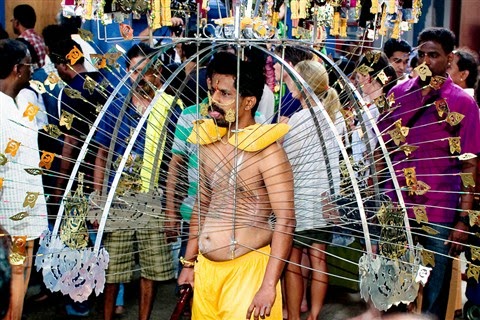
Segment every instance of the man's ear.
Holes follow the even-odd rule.
[[[17,78],[21,78],[22,76],[22,74],[18,64],[16,65],[15,65],[11,72],[10,71],[9,77],[11,77],[16,80]]]
[[[67,68],[67,65],[64,63],[58,63],[56,66],[57,70],[59,69],[65,72]]]
[[[454,53],[452,52],[448,54],[447,57],[448,66],[450,66],[453,61],[454,57]]]
[[[465,71],[461,71],[461,77],[462,81],[467,79],[469,75],[469,70],[463,70]]]
[[[244,98],[244,109],[247,110],[251,110],[255,105],[257,100],[256,97],[252,96]]]
[[[70,74],[68,73],[72,72],[73,67],[68,64],[64,63],[58,63],[56,67],[58,72],[62,71],[63,74]]]

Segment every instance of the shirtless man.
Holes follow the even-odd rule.
[[[262,318],[282,319],[281,297],[279,280],[292,245],[292,235],[295,224],[293,196],[293,177],[290,165],[284,151],[276,141],[289,130],[286,124],[266,125],[255,124],[254,114],[262,95],[265,80],[262,70],[255,69],[248,62],[241,62],[237,79],[237,56],[224,52],[217,54],[208,67],[213,71],[209,84],[211,96],[207,111],[212,119],[198,121],[188,140],[200,144],[199,165],[200,176],[199,195],[191,218],[190,235],[185,256],[184,267],[178,279],[179,284],[189,283],[193,286],[195,272],[195,280],[192,319],[223,319]],[[237,102],[237,80],[239,80],[239,93]]]

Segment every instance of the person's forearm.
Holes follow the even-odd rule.
[[[102,190],[103,182],[105,174],[106,159],[108,155],[108,151],[100,147],[97,154],[95,161],[95,169],[93,173],[94,190],[101,194]]]
[[[381,175],[385,173],[384,172],[386,165],[384,157],[381,150],[377,147],[374,152],[374,160],[375,174],[377,177],[377,181],[380,185],[381,184],[385,182],[385,179],[381,180]]]
[[[270,257],[267,266],[262,285],[270,288],[278,283],[291,250],[293,238],[296,222],[295,218],[294,197],[294,181],[293,174],[290,163],[283,149],[277,144],[272,144],[266,151],[260,167],[268,195],[271,208],[276,218],[275,227],[270,245],[271,245]]]
[[[179,171],[183,163],[183,159],[179,156],[174,154],[171,159],[168,172],[166,184],[166,212],[167,218],[174,219],[178,217],[177,211],[178,205],[176,204],[175,193],[177,186],[179,178]]]
[[[264,286],[275,287],[281,277],[285,264],[289,257],[293,241],[293,233],[295,229],[295,218],[289,219],[277,219],[274,232],[271,243],[271,251],[269,260],[267,266],[262,285]]]
[[[189,260],[196,259],[199,252],[198,240],[200,233],[200,228],[203,224],[205,219],[206,211],[207,213],[210,203],[210,195],[206,193],[202,193],[201,190],[206,190],[204,186],[199,186],[200,191],[199,193],[200,201],[197,200],[193,208],[191,217],[190,221],[189,232],[189,238],[185,255],[185,259]]]
[[[197,219],[192,219],[189,230],[189,238],[185,254],[185,260],[192,261],[196,260],[198,253],[199,249],[198,248],[198,233],[199,229],[198,226]]]
[[[57,180],[57,184],[56,193],[58,195],[63,194],[65,188],[70,175],[72,171],[74,159],[74,149],[78,142],[75,138],[69,135],[65,135],[60,162],[60,174]]]

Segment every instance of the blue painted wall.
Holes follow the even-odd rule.
[[[0,22],[5,28],[5,0],[0,0]]]

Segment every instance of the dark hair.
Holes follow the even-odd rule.
[[[23,4],[16,6],[13,11],[13,15],[14,19],[18,20],[20,24],[24,27],[28,29],[31,29],[35,27],[36,21],[36,15],[34,10],[30,5],[26,4]]]
[[[464,48],[460,48],[456,50],[455,49],[454,54],[459,58],[457,64],[459,71],[465,71],[465,70],[469,71],[469,75],[466,79],[466,84],[468,88],[474,88],[477,80],[478,72],[478,68],[477,70],[478,64],[476,57],[475,59],[474,53],[472,54],[469,49]]]
[[[23,38],[17,38],[16,40],[21,42],[26,45],[31,57],[31,62],[37,64],[37,67],[39,64],[39,60],[38,55],[35,50],[35,49],[32,44],[25,39]]]
[[[42,31],[42,34],[45,44],[49,49],[53,47],[54,44],[60,41],[68,39],[71,39],[71,37],[67,30],[61,26],[56,24],[46,26]]]
[[[135,44],[127,51],[126,56],[127,58],[125,64],[126,64],[126,68],[129,69],[131,60],[137,57],[146,57],[144,58],[150,57],[153,53],[158,51],[158,49],[153,48],[148,45],[147,43],[141,42],[136,44]]]
[[[8,33],[6,31],[1,23],[0,24],[0,39],[8,39],[9,37]]]
[[[476,84],[474,92],[474,96],[478,106],[480,106],[480,78],[479,78]]]
[[[171,81],[168,87],[165,92],[171,95],[175,95],[175,92],[172,90],[180,88],[186,76],[185,73],[184,69],[182,69],[175,78],[171,79]],[[176,63],[172,63],[163,67],[161,71],[161,79],[162,83],[165,83],[171,76],[180,66],[182,64]]]
[[[446,54],[450,53],[454,50],[455,42],[455,34],[450,30],[445,28],[437,27],[434,27],[425,29],[419,34],[418,39],[418,46],[425,42],[430,41],[436,42],[440,44]]]
[[[298,47],[282,45],[281,46],[277,46],[275,49],[275,53],[281,57],[282,57],[283,50],[284,48],[284,60],[291,63],[294,66],[300,62],[300,61],[309,60],[313,59],[313,53],[302,48]]]
[[[265,65],[267,64],[267,54],[259,48],[251,46],[248,46],[244,48],[243,53],[245,61],[247,61],[255,65],[259,73],[261,72],[265,78],[266,74],[265,69]]]
[[[82,18],[79,16],[66,17],[63,15],[61,15],[60,20],[60,25],[65,28],[68,33],[71,34],[76,34],[78,33],[78,29],[81,28],[82,22]]]
[[[20,63],[21,60],[27,56],[28,52],[26,45],[19,41],[10,39],[0,40],[0,61],[3,61],[0,64],[0,79],[4,79],[8,77],[16,64]]]
[[[70,38],[68,39],[60,40],[52,45],[52,47],[49,47],[50,51],[49,55],[51,60],[54,64],[61,64],[79,65],[83,64],[85,60],[83,56],[74,63],[72,64],[70,62],[66,57],[75,46],[79,51],[83,53],[81,46],[76,42]]]
[[[416,53],[410,60],[410,64],[409,64],[412,69],[413,69],[418,66],[418,56]]]
[[[256,104],[252,109],[252,116],[254,116],[262,96],[265,83],[265,77],[262,69],[259,69],[257,65],[248,61],[240,61],[240,69],[237,74],[237,68],[238,60],[237,56],[228,52],[219,52],[214,55],[207,68],[207,75],[210,79],[215,74],[230,75],[234,77],[235,81],[235,86],[239,76],[240,80],[239,87],[239,95],[245,97],[254,96],[256,99]]]
[[[235,52],[236,55],[237,51],[237,47],[233,44],[223,44],[221,45],[216,47],[216,52],[223,52],[221,51],[229,52],[229,50],[231,50]]]
[[[191,57],[198,52],[203,50],[209,46],[211,45],[207,42],[203,40],[204,41],[198,41],[186,42],[182,43],[181,50],[182,50],[185,57],[187,59]],[[191,38],[195,38],[196,36],[195,32],[193,31],[192,31],[188,33],[188,37]],[[198,56],[200,60],[208,54],[208,52],[206,52]],[[206,38],[203,35],[202,38]],[[198,47],[197,49],[197,45],[198,43]]]
[[[328,72],[329,82],[329,86],[336,90],[337,94],[342,91],[345,84],[345,79],[341,78],[334,68],[330,68],[330,71],[327,67]],[[355,63],[351,60],[344,57],[340,57],[335,63],[344,74],[349,78],[355,70]],[[349,95],[345,94],[341,94],[338,99],[342,105],[348,105]]]
[[[267,53],[256,47],[250,46],[248,46],[244,48],[244,54],[245,60],[257,65],[258,69],[259,68],[265,72],[265,67],[267,60]]]
[[[385,42],[383,50],[387,57],[390,58],[393,56],[394,52],[401,51],[399,52],[410,53],[412,50],[412,48],[408,42],[402,39],[395,39],[391,38]]]
[[[387,57],[383,52],[374,50],[370,54],[362,56],[357,66],[361,66],[364,64],[372,69],[372,71],[369,71],[369,74],[374,80],[379,82],[383,87],[383,91],[386,95],[394,85],[395,86],[397,82],[397,75],[394,68],[390,64]],[[384,83],[377,77],[382,70],[388,78],[388,82]],[[377,56],[378,60],[376,61]]]

